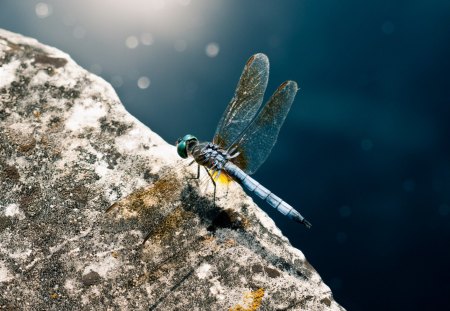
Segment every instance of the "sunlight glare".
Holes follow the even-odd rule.
[[[82,24],[87,29],[95,29],[95,33],[101,33],[107,36],[115,36],[120,33],[123,35],[132,33],[136,34],[139,40],[142,45],[150,45],[154,42],[152,40],[163,36],[174,41],[187,33],[191,35],[200,34],[198,30],[204,26],[204,17],[213,6],[217,11],[225,3],[215,1],[211,3],[205,0],[198,1],[194,2],[190,0],[136,0],[122,1],[100,0],[95,1],[83,0],[76,1],[68,1],[65,10],[68,12],[61,12],[64,16],[68,14],[75,17],[78,24]],[[141,37],[140,33],[151,33],[151,39],[145,37]]]

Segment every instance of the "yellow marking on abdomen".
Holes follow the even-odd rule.
[[[232,182],[233,181],[232,177],[227,174],[223,171],[220,174],[220,176],[218,176],[218,172],[216,171],[214,171],[214,172],[210,170],[210,174],[212,174],[212,178],[213,178],[215,182],[223,184],[227,184]]]

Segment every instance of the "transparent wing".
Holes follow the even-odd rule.
[[[269,70],[269,62],[266,55],[260,53],[254,55],[248,60],[242,73],[233,98],[224,112],[216,130],[213,140],[214,143],[226,149],[237,139],[242,132],[250,123],[261,106],[268,80]]]
[[[283,123],[289,111],[298,89],[297,84],[293,81],[286,81],[276,91],[257,116],[236,141],[231,148],[234,148],[241,153],[231,161],[249,174],[254,173],[267,158],[277,139],[278,134]]]

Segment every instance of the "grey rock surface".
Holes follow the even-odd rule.
[[[196,181],[187,179],[193,172],[178,160],[174,147],[165,142],[127,112],[108,83],[78,66],[67,54],[31,39],[0,29],[0,309],[13,310],[344,310],[334,300],[331,292],[298,249],[293,248],[268,216],[256,206],[238,185],[232,184],[219,194],[215,206],[203,179]],[[148,242],[141,243],[148,233]]]

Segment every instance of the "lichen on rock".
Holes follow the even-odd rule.
[[[181,169],[174,149],[127,112],[108,83],[78,66],[67,54],[31,39],[0,29],[0,308],[30,310],[223,310],[252,308],[262,310],[343,310],[333,299],[331,292],[300,251],[292,247],[267,215],[258,208],[239,186],[230,185],[227,198],[221,196],[214,205],[210,197],[199,189],[198,182],[186,180],[190,169]]]

